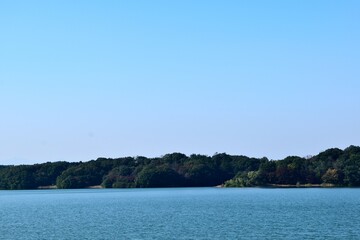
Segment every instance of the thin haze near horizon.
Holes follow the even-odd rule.
[[[360,144],[360,14],[360,3],[356,1],[265,1],[1,1],[0,6],[0,147],[0,164],[36,163],[50,161],[84,161],[101,157],[145,156],[154,157],[173,152],[194,153],[212,155],[216,152],[279,159],[290,155],[307,156],[335,146],[341,148]]]

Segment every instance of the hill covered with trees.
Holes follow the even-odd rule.
[[[287,185],[292,186],[310,184],[314,185],[323,184],[334,186],[360,186],[360,147],[351,146],[343,150],[336,148],[329,149],[313,157],[305,158],[294,156],[289,156],[282,160],[270,160],[266,158],[252,158],[244,156],[236,156],[223,153],[210,156],[193,154],[189,156],[181,153],[174,153],[155,158],[138,157],[110,158],[102,158],[85,162],[70,163],[66,162],[49,162],[41,164],[10,166],[0,166],[0,189],[35,189],[47,186],[55,186],[62,189],[75,188],[84,188],[99,185],[105,188],[138,188],[161,187],[200,187],[222,185],[226,187],[278,186]]]

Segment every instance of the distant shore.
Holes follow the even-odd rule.
[[[294,185],[288,184],[268,184],[270,185],[262,186],[254,186],[252,187],[269,188],[327,188],[340,187],[333,184],[298,184]],[[38,189],[58,189],[56,185],[51,185],[49,186],[39,186]],[[100,185],[96,185],[94,186],[89,186],[81,189],[104,189],[104,187]],[[222,183],[221,185],[213,186],[216,188],[226,188]],[[239,188],[249,188],[247,187],[236,187]]]
[[[276,188],[326,188],[339,187],[333,184],[331,184],[325,183],[327,184],[322,183],[324,184],[298,184],[294,185],[288,184],[270,184],[263,187]]]
[[[182,153],[171,153],[152,158],[142,157],[100,158],[86,162],[48,162],[40,164],[12,166],[0,166],[0,189],[8,190],[33,189],[81,189],[88,188],[92,189],[107,188],[156,188],[179,187],[250,187],[273,188],[318,188],[341,187],[360,187],[360,147],[351,145],[343,150],[336,148],[328,149],[314,156],[305,158],[297,156],[291,156],[278,160],[270,160],[266,157],[256,158],[239,155],[231,155],[224,153],[217,153],[212,156],[197,154],[186,155]]]
[[[36,189],[58,189],[56,185],[50,185],[48,186],[40,186]],[[85,189],[100,189],[104,188],[104,187],[100,185],[97,185],[93,186],[85,187]]]

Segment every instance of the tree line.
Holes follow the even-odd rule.
[[[156,158],[139,157],[109,158],[100,158],[86,162],[71,163],[67,162],[49,162],[40,164],[11,166],[0,166],[0,189],[35,189],[45,186],[55,186],[62,189],[77,188],[85,188],[91,186],[100,185],[105,188],[139,188],[162,187],[200,187],[221,185],[228,187],[276,186],[285,185],[292,186],[310,184],[325,184],[333,186],[360,186],[360,147],[351,146],[343,150],[336,148],[329,149],[315,156],[306,158],[295,156],[290,156],[280,160],[270,160],[266,158],[252,158],[245,156],[229,155],[225,153],[216,154],[212,156],[193,154],[189,156],[181,153],[172,153]]]

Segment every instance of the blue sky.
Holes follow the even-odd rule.
[[[260,1],[0,1],[0,164],[12,164],[54,161],[85,161],[99,157],[146,156],[160,156],[169,152],[197,153],[211,155],[217,152],[279,159],[291,155],[312,155],[331,147],[344,147],[360,144],[360,3],[356,1]]]

